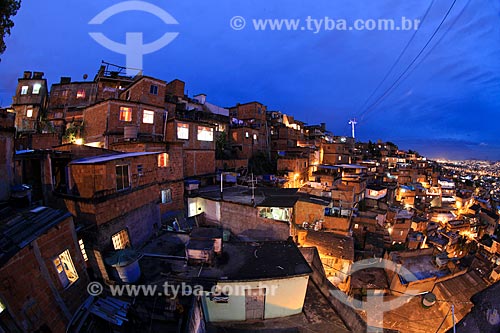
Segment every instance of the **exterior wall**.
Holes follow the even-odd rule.
[[[311,277],[311,279],[338,314],[349,329],[353,332],[367,332],[367,326],[366,321],[362,319],[360,315],[351,307],[343,302],[331,292],[334,291],[339,291],[328,279],[325,275],[324,268],[319,256],[317,249],[314,247],[303,247],[299,249],[313,270]]]
[[[394,242],[403,243],[405,242],[411,227],[411,219],[403,219],[402,223],[398,222],[393,226],[393,230],[391,236],[391,240]]]
[[[215,173],[215,150],[184,150],[184,177],[190,177]]]
[[[13,184],[14,176],[13,172],[14,168],[14,143],[15,127],[14,128],[15,121],[15,113],[0,110],[0,156],[3,156],[0,160],[0,201],[7,201],[10,195],[10,186]]]
[[[349,233],[350,229],[350,218],[344,217],[340,217],[324,216],[323,228],[333,232],[339,234],[345,235]]]
[[[230,107],[230,112],[237,118],[243,120],[248,120],[253,119],[258,120],[262,123],[266,121],[266,117],[267,107],[262,104],[258,102],[249,102],[251,103],[239,104],[231,109]]]
[[[184,96],[185,84],[186,83],[180,80],[176,79],[167,84],[166,89],[166,94],[174,97],[183,98]]]
[[[307,158],[297,158],[291,159],[283,158],[279,158],[277,161],[277,170],[280,171],[292,171],[300,174],[307,175],[309,165],[308,160]]]
[[[324,144],[324,148],[323,163],[332,165],[341,164],[346,164],[350,163],[350,158],[349,147],[347,143],[331,143],[329,144]]]
[[[194,198],[188,198],[188,217],[196,216],[202,213],[205,215],[205,219],[208,221],[220,223],[221,219],[221,201],[215,201],[199,197]]]
[[[30,148],[35,150],[38,149],[51,149],[56,146],[61,144],[61,141],[58,134],[56,133],[41,133],[39,134],[34,134],[32,135]]]
[[[120,95],[120,99],[127,100],[144,103],[156,106],[162,108],[165,103],[166,85],[165,81],[160,80],[147,77],[143,77],[131,85],[124,91]],[[157,94],[152,94],[150,89],[152,85],[157,86]]]
[[[99,142],[103,144],[104,148],[108,148],[110,143],[124,141],[124,135],[125,127],[137,127],[138,137],[143,136],[153,140],[163,139],[164,129],[164,115],[165,111],[161,108],[147,104],[126,101],[110,100],[87,108],[84,112],[84,120],[85,124],[84,135],[84,139],[86,143],[93,142]],[[131,107],[132,112],[131,121],[120,121],[120,107]],[[154,124],[148,124],[143,122],[143,110],[149,110],[154,112]]]
[[[244,159],[238,160],[239,159],[235,159],[231,160],[217,160],[215,161],[216,167],[217,169],[224,170],[228,169],[229,170],[234,170],[242,168],[246,168],[248,165],[248,159]]]
[[[286,222],[279,221],[259,217],[258,213],[258,209],[250,205],[247,205],[225,201],[220,201],[201,198],[190,198],[188,201],[188,215],[192,216],[205,213],[207,219],[212,222],[219,223],[221,227],[228,229],[233,233],[237,235],[250,231],[258,231],[266,235],[267,238],[277,240],[286,240],[290,235],[290,225]],[[217,210],[221,211],[218,214]]]
[[[54,295],[51,285],[55,288],[69,314],[72,315],[87,296],[86,288],[89,281],[85,268],[83,258],[77,245],[77,241],[72,220],[69,218],[58,225],[23,249],[12,258],[0,270],[1,281],[0,286],[0,297],[6,304],[9,312],[24,331],[34,331],[45,324],[53,332],[65,332],[66,326],[69,320]],[[79,277],[75,282],[64,289],[58,277],[57,272],[52,260],[66,249],[69,250],[72,260]],[[35,254],[36,251],[40,251],[42,261],[45,266],[42,270]],[[45,269],[49,275],[44,274]]]
[[[132,247],[138,248],[148,241],[153,234],[155,228],[159,228],[160,222],[159,207],[154,203],[150,203],[133,210],[129,210],[126,215],[120,216],[112,220],[98,226],[94,239],[88,243],[93,245],[94,248],[101,249],[106,249],[113,248],[112,245],[111,236],[124,229],[127,229]]]
[[[120,143],[112,144],[111,147],[116,150],[124,152],[152,152],[167,153],[167,164],[165,167],[158,165],[157,172],[157,178],[160,192],[163,190],[171,188],[172,193],[172,202],[164,204],[159,203],[160,211],[161,214],[174,210],[184,210],[184,188],[183,165],[183,156],[182,145],[178,143],[150,142],[124,142]]]
[[[208,127],[213,128],[214,126],[207,123],[183,121],[179,120],[170,120],[167,125],[167,140],[173,142],[182,142],[183,154],[184,177],[191,177],[215,173],[215,140],[216,134],[214,133],[214,141],[200,141],[197,136],[198,130],[198,126]],[[179,139],[177,135],[177,124],[187,124],[189,129],[188,139]]]
[[[290,236],[290,227],[288,223],[259,217],[257,208],[250,206],[234,203],[223,201],[221,208],[221,225],[225,228],[230,229],[233,233],[240,234],[247,230],[258,230],[262,231],[267,230],[266,236],[273,239],[284,240]]]
[[[38,130],[38,125],[37,121],[42,118],[47,102],[47,97],[48,93],[46,80],[43,77],[43,73],[35,72],[36,76],[29,72],[25,72],[24,78],[18,79],[18,85],[16,89],[16,94],[13,98],[12,106],[16,113],[16,127],[19,132],[34,132]],[[40,89],[38,94],[33,94],[33,89],[35,84],[40,84]],[[22,94],[22,87],[27,85],[28,89],[26,94]],[[27,113],[27,109],[32,109],[32,116],[28,118]]]
[[[26,105],[13,105],[13,108],[16,114],[16,127],[18,132],[36,132],[39,128],[39,122],[42,117],[43,109],[39,105],[29,104],[31,105]],[[32,111],[32,116],[28,118],[28,111],[30,108]]]
[[[208,296],[203,297],[202,302],[204,309],[206,319],[210,322],[233,321],[243,321],[246,319],[245,314],[245,290],[257,288],[266,287],[266,292],[264,310],[264,319],[279,318],[301,313],[304,303],[309,277],[307,276],[299,276],[280,279],[242,282],[218,282],[217,287],[223,290],[224,286],[236,292],[229,295],[229,302],[224,304],[212,302]]]
[[[295,205],[294,209],[295,213],[294,216],[294,220],[295,224],[300,225],[304,222],[312,223],[321,219],[324,220],[325,216],[324,217],[324,212],[325,206],[323,205],[313,203],[304,201],[298,200]]]
[[[171,190],[172,201],[164,204],[162,203],[159,204],[160,210],[160,214],[164,214],[170,211],[175,211],[184,210],[185,206],[184,199],[184,184],[183,179],[179,181],[168,181],[159,185],[159,191],[169,189]]]
[[[236,153],[237,158],[242,159],[247,159],[251,158],[253,154],[259,150],[258,144],[260,139],[264,140],[264,137],[259,138],[259,130],[246,127],[239,127],[237,128],[231,128],[230,131],[229,140],[234,149]],[[258,138],[256,142],[253,138],[256,134]],[[247,138],[246,133],[249,133]]]
[[[52,85],[49,100],[49,108],[47,116],[48,120],[64,120],[63,124],[74,120],[81,121],[83,117],[83,108],[94,103],[96,99],[97,85],[95,82],[72,82],[70,83],[61,83]],[[78,94],[83,92],[83,96]]]

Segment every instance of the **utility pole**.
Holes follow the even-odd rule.
[[[351,125],[352,129],[352,138],[355,138],[355,125],[357,125],[357,122],[355,118],[354,118],[349,121],[349,125]]]
[[[254,175],[252,171],[251,176],[251,182],[250,180],[252,193],[251,201],[252,205],[255,205],[255,183],[257,182],[256,178],[254,181]]]

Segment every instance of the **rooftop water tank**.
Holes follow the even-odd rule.
[[[139,264],[139,260],[142,256],[142,254],[132,249],[128,248],[126,249],[118,250],[111,256],[106,259],[106,263],[110,266],[114,267],[118,273],[120,280],[125,283],[134,283],[138,281],[141,275],[141,272]]]

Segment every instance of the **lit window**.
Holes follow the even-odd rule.
[[[118,191],[123,190],[129,188],[130,184],[129,179],[129,174],[128,165],[117,165],[116,168],[116,173],[117,189]]]
[[[359,227],[358,223],[357,225],[356,223],[354,226],[355,229],[358,229]]]
[[[79,246],[83,257],[85,261],[88,261],[88,256],[87,256],[85,247],[82,239],[80,239],[79,242]]]
[[[342,159],[341,155],[340,157],[339,155],[338,160],[341,161]]]
[[[156,85],[151,85],[150,88],[150,93],[156,95],[158,95],[158,86]]]
[[[112,236],[112,243],[115,250],[119,250],[124,249],[129,246],[130,246],[130,242],[128,233],[126,229],[123,229],[117,233]]]
[[[169,155],[166,153],[162,153],[158,155],[158,167],[168,167],[169,163]]]
[[[201,126],[198,126],[198,130],[197,139],[200,141],[213,141],[213,128]]]
[[[180,139],[185,139],[185,140],[189,139],[189,124],[179,123],[177,125],[177,138]]]
[[[245,132],[245,137],[248,138],[249,138],[249,133],[247,132]]]
[[[161,190],[161,200],[162,204],[164,204],[172,202],[172,193],[171,189],[164,189],[166,190]]]
[[[119,117],[120,121],[125,121],[130,122],[132,119],[132,109],[129,107],[120,107],[120,115]]]
[[[26,113],[26,117],[31,118],[33,115],[33,109],[27,109]]]
[[[40,83],[37,83],[33,85],[33,92],[31,93],[35,94],[39,94],[40,93],[41,85]]]
[[[253,134],[253,140],[257,140],[257,134]]]
[[[77,97],[77,99],[81,99],[85,98],[85,90],[83,89],[81,89],[77,91],[76,99]]]
[[[21,95],[26,95],[28,92],[28,86],[22,86],[21,93]]]
[[[6,308],[6,307],[0,300],[0,315]]]
[[[65,251],[58,255],[53,261],[57,271],[58,275],[63,287],[65,288],[72,284],[78,279],[78,275],[71,258],[69,250],[65,250]]]
[[[143,123],[149,124],[153,124],[154,122],[154,111],[146,110],[144,110],[143,113]]]

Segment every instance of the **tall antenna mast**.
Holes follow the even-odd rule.
[[[352,129],[352,138],[355,138],[355,126],[357,123],[356,119],[354,118],[349,121],[349,125],[351,125]]]

